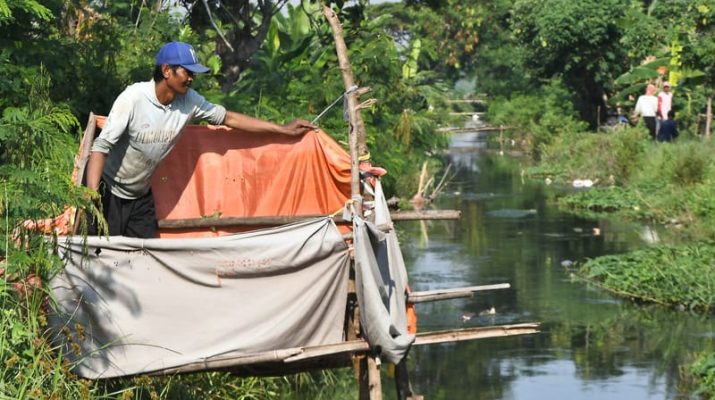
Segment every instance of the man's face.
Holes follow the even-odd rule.
[[[664,86],[663,89],[665,93],[666,91],[666,93],[670,91],[670,86]]]
[[[186,94],[194,79],[194,73],[180,66],[175,67],[169,67],[167,72],[169,76],[166,78],[168,87],[173,91],[178,94]]]

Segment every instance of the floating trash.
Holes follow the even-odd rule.
[[[495,307],[491,307],[490,309],[484,310],[479,313],[480,316],[493,315],[497,314],[496,313]]]
[[[473,318],[476,314],[473,312],[466,312],[468,313],[464,313],[461,317],[462,322],[466,322]]]
[[[577,179],[572,182],[572,186],[576,188],[589,188],[593,186],[594,182],[590,179]]]

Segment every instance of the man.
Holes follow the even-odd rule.
[[[223,107],[209,102],[190,87],[196,73],[204,73],[210,70],[198,62],[192,46],[181,42],[172,42],[163,46],[156,55],[153,81],[136,83],[126,88],[115,100],[101,133],[94,141],[87,169],[86,185],[100,194],[110,234],[144,238],[155,237],[157,226],[154,201],[150,188],[151,176],[160,162],[176,144],[185,126],[194,119],[203,119],[214,125],[224,125],[254,134],[277,133],[295,136],[303,134],[316,126],[302,120],[295,120],[283,126],[227,110]],[[97,235],[97,221],[90,221],[89,234]]]
[[[672,109],[668,111],[667,119],[665,119],[661,122],[660,129],[658,133],[658,140],[664,142],[670,142],[676,139],[678,135],[677,124],[675,120],[675,113]]]
[[[658,118],[664,121],[668,119],[668,114],[672,107],[672,96],[671,87],[668,81],[663,83],[663,87],[662,91],[658,94]]]
[[[642,116],[645,124],[649,132],[652,139],[656,140],[656,123],[658,100],[655,95],[656,89],[653,84],[647,84],[645,94],[638,97],[633,115],[635,117]]]

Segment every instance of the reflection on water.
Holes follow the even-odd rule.
[[[583,219],[559,211],[553,205],[559,189],[521,180],[518,160],[486,153],[480,135],[455,136],[458,148],[451,160],[457,168],[457,175],[437,204],[438,209],[462,209],[461,221],[435,221],[427,223],[428,238],[420,233],[420,222],[401,222],[398,226],[413,291],[508,282],[512,289],[475,294],[474,298],[419,304],[417,308],[420,331],[500,324],[541,321],[541,331],[538,335],[482,340],[417,347],[411,351],[410,368],[416,391],[430,399],[675,399],[679,364],[693,352],[712,347],[713,319],[652,307],[638,306],[616,298],[572,278],[564,267],[589,257],[622,252],[646,246],[653,242],[644,237],[645,227],[620,221]]]

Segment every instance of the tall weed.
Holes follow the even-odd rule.
[[[637,169],[646,151],[647,145],[644,133],[637,129],[622,129],[610,134],[594,133],[577,133],[562,135],[558,137],[543,150],[542,164],[561,167],[566,173],[566,179],[582,179],[587,178],[610,184],[626,183]]]

